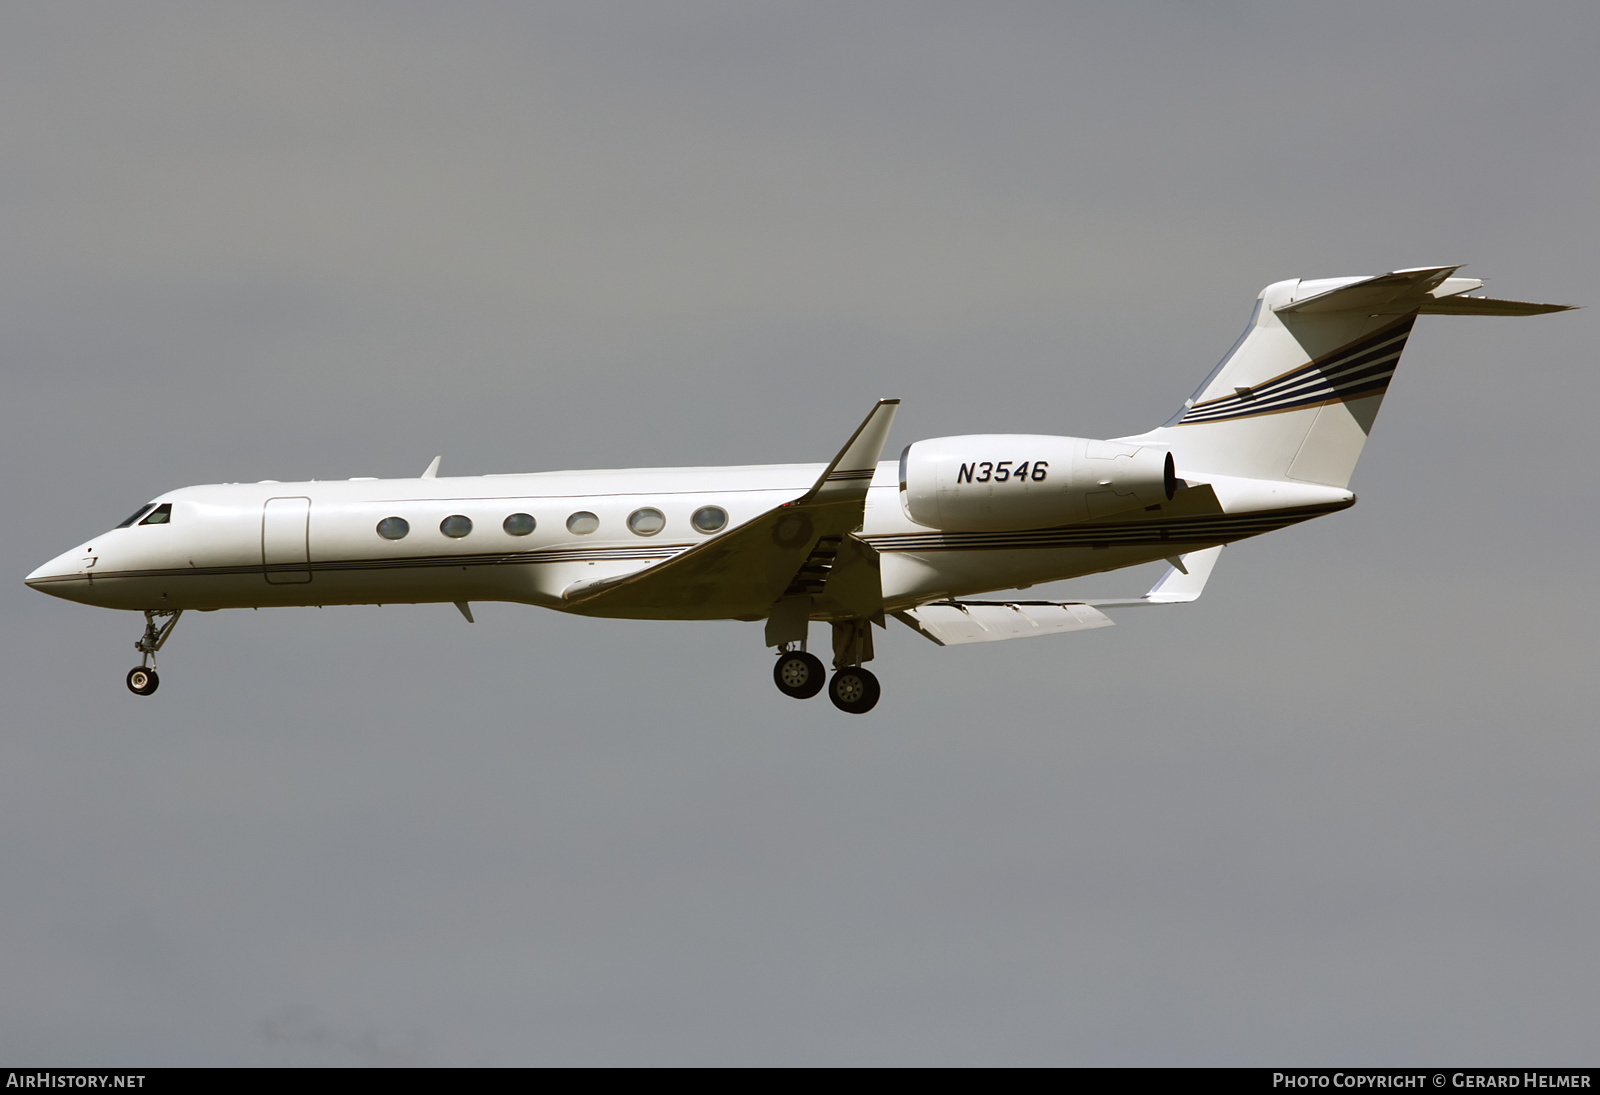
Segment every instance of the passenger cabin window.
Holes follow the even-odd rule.
[[[135,524],[137,521],[154,508],[154,504],[146,504],[115,527],[120,529],[129,527]]]
[[[665,526],[665,518],[661,511],[653,508],[642,508],[633,512],[627,520],[627,527],[635,534],[641,536],[652,536],[660,532]]]
[[[453,538],[461,538],[467,536],[472,530],[473,525],[470,519],[463,515],[453,515],[447,517],[440,523],[440,530],[445,536]]]
[[[399,540],[405,537],[409,531],[409,523],[403,518],[396,516],[391,516],[380,521],[376,527],[379,535],[387,540]]]
[[[171,503],[165,503],[158,506],[139,522],[140,525],[170,524],[171,519],[172,507]]]
[[[591,534],[599,528],[599,519],[597,515],[588,511],[580,511],[571,515],[566,522],[569,532],[579,535]]]
[[[531,534],[536,526],[536,520],[532,515],[525,513],[515,513],[507,517],[503,523],[503,530],[511,536],[525,536]]]
[[[703,533],[712,533],[718,531],[726,525],[729,516],[722,508],[715,506],[707,506],[696,510],[691,518],[691,523],[695,529]]]

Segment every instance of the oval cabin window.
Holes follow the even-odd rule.
[[[721,529],[726,525],[728,518],[726,511],[716,506],[707,506],[696,510],[691,518],[691,523],[696,530],[705,533],[712,533]]]
[[[630,515],[627,521],[628,528],[637,535],[644,536],[652,536],[660,532],[665,526],[665,518],[661,511],[653,508],[641,508]]]

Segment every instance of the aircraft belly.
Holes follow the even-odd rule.
[[[531,573],[533,565],[521,564],[395,567],[378,570],[313,568],[311,580],[289,584],[269,582],[261,567],[176,570],[140,574],[100,575],[94,584],[91,603],[110,608],[142,610],[168,608],[204,610],[228,608],[502,600],[534,604],[548,603],[549,599],[539,593]]]

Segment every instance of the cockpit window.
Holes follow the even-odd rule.
[[[146,504],[115,527],[120,529],[129,527],[136,523],[138,520],[154,508],[154,504]]]
[[[154,508],[139,524],[143,525],[166,524],[171,522],[172,507],[171,503],[164,503]]]

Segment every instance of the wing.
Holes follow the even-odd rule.
[[[940,646],[997,641],[1113,626],[1113,621],[1093,607],[1080,602],[1014,601],[948,601],[933,603],[894,613],[895,617]]]
[[[576,583],[562,593],[570,611],[584,615],[636,618],[709,619],[762,619],[791,585],[825,538],[832,548],[862,525],[867,492],[900,400],[880,400],[807,493],[645,570],[622,576]]]
[[[1032,637],[1113,626],[1114,622],[1100,608],[1189,602],[1199,598],[1222,550],[1220,546],[1185,554],[1143,597],[1121,600],[1065,601],[953,601],[935,602],[894,614],[898,619],[938,645],[944,646]]]

